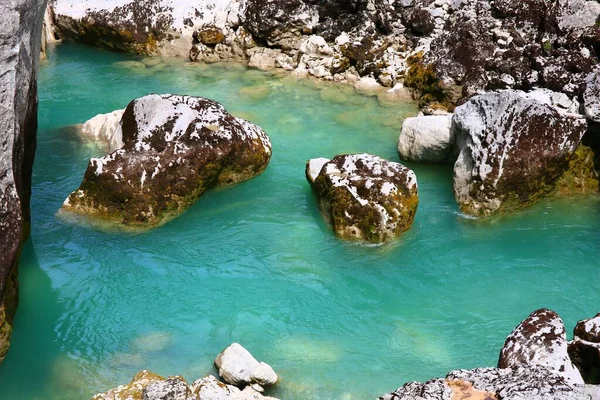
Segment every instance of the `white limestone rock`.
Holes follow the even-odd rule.
[[[600,70],[596,69],[586,77],[586,87],[583,95],[584,109],[586,117],[591,121],[596,123],[600,123]]]
[[[330,159],[324,158],[315,158],[317,159],[312,159],[307,162],[306,173],[307,180],[312,184],[316,180],[320,173],[323,166],[330,161]]]
[[[515,328],[507,338],[504,346],[501,351],[497,368],[508,368],[518,366],[541,366],[549,369],[571,384],[584,384],[580,373],[571,361],[567,352],[568,343],[567,343],[565,327],[563,321],[555,312],[545,309],[539,309],[532,313]]]
[[[384,91],[385,89],[375,78],[369,77],[362,77],[354,84],[354,88],[357,93],[362,95],[369,96],[377,96],[379,93]]]
[[[414,162],[437,164],[441,164],[455,161],[457,154],[453,151],[455,146],[454,133],[451,129],[452,114],[449,115],[435,116],[424,116],[408,118],[404,120],[398,143],[398,151],[401,159]]]
[[[454,195],[463,212],[476,216],[487,216],[503,211],[510,211],[530,205],[552,191],[555,184],[568,167],[568,162],[587,129],[586,120],[575,115],[559,113],[554,107],[528,98],[523,92],[507,90],[478,95],[455,109],[452,126],[460,153],[454,167]]]
[[[276,384],[278,377],[272,368],[267,363],[259,362],[243,347],[237,343],[233,343],[217,356],[214,362],[219,371],[219,375],[227,382],[236,386],[249,385],[256,383],[262,386],[271,386]]]
[[[125,109],[120,110],[116,110],[110,113],[100,114],[85,122],[82,126],[81,130],[83,135],[108,147],[108,153],[123,147],[122,132],[120,128],[120,123]]]

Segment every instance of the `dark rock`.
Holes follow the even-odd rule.
[[[208,45],[215,45],[221,43],[225,40],[225,36],[220,28],[213,26],[206,26],[201,29],[198,34],[199,41],[203,44]]]
[[[412,10],[409,15],[407,22],[407,26],[411,29],[414,34],[419,35],[427,35],[434,31],[435,25],[435,21],[433,17],[429,11],[425,9],[417,7]]]
[[[319,199],[319,205],[326,219],[331,225],[338,236],[348,239],[356,239],[374,243],[382,243],[397,237],[411,226],[418,205],[417,180],[414,172],[398,163],[390,162],[370,154],[356,154],[352,155],[338,155],[331,160],[318,158],[307,162],[306,175]]]
[[[600,343],[600,312],[595,317],[579,321],[574,329],[574,334],[575,338],[591,342]]]
[[[457,201],[464,212],[477,216],[487,216],[503,211],[508,211],[528,206],[556,189],[556,183],[569,166],[569,161],[587,129],[586,119],[560,113],[551,106],[529,98],[524,92],[510,91],[488,93],[477,96],[455,110],[452,128],[455,132],[460,153],[454,168],[454,191]]]
[[[589,384],[600,385],[600,343],[596,342],[589,342],[584,340],[576,339],[568,343],[568,353],[570,358],[581,374],[585,383]]]
[[[540,366],[545,367],[553,371],[571,384],[584,384],[583,380],[580,374],[571,361],[567,352],[567,346],[566,333],[563,321],[555,312],[545,309],[540,309],[535,311],[519,324],[507,338],[504,346],[501,351],[497,368],[506,368],[518,366]]]
[[[91,159],[80,188],[69,196],[60,212],[73,213],[137,228],[149,228],[165,222],[181,213],[210,187],[231,185],[251,178],[263,172],[270,160],[271,146],[268,136],[256,125],[228,114],[221,105],[213,101],[197,97],[173,95],[149,95],[130,102],[123,115],[121,125],[123,147],[102,158]]]
[[[30,210],[29,205],[31,190],[31,176],[36,144],[37,118],[37,71],[41,45],[42,23],[46,5],[45,1],[8,0],[0,3],[0,13],[2,17],[2,25],[0,39],[0,82],[0,148],[0,363],[4,358],[9,346],[13,320],[18,301],[17,267],[21,245],[29,233]]]

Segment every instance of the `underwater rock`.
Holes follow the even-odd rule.
[[[382,396],[378,400],[413,400],[417,399],[430,400],[453,400],[457,399],[480,400],[581,400],[594,400],[600,392],[595,386],[573,385],[566,382],[560,375],[541,366],[521,366],[503,369],[493,368],[479,368],[471,370],[458,370],[450,372],[444,379],[434,379],[424,383],[416,382],[410,382],[395,391]]]
[[[425,116],[406,118],[403,123],[401,132],[398,143],[398,151],[401,159],[409,161],[436,164],[453,163],[457,157],[454,151],[455,142],[454,133],[451,129],[452,114],[439,116]]]
[[[532,313],[515,328],[507,338],[499,356],[498,368],[507,368],[520,365],[531,366],[543,366],[553,371],[571,384],[584,384],[583,380],[580,374],[571,361],[567,352],[567,343],[565,327],[562,319],[555,312],[545,309],[539,309]]]
[[[418,205],[417,178],[413,171],[398,163],[391,162],[370,154],[353,154],[351,155],[339,155],[330,160],[321,158],[310,160],[306,167],[306,176],[317,195],[320,208],[325,218],[339,237],[346,239],[355,239],[375,243],[382,243],[395,238],[411,227]]]
[[[259,362],[243,347],[237,343],[233,343],[217,356],[214,362],[219,371],[219,375],[228,383],[238,386],[249,385],[256,383],[262,386],[271,386],[275,384],[278,378],[276,374],[270,366],[263,362]]]
[[[72,213],[135,228],[150,228],[165,222],[181,213],[211,187],[232,185],[249,179],[263,172],[267,166],[271,156],[271,140],[261,128],[249,122],[232,116],[218,103],[205,98],[166,94],[161,95],[153,94],[133,100],[126,109],[119,127],[124,146],[102,158],[91,158],[80,187],[65,200],[60,213]]]
[[[121,110],[116,110],[110,113],[102,114],[97,115],[84,123],[81,129],[83,135],[92,139],[108,147],[108,152],[115,151],[123,146],[122,131],[119,127],[125,109]]]
[[[37,119],[38,102],[37,97],[37,75],[41,45],[43,18],[46,6],[46,1],[9,0],[0,2],[0,12],[2,16],[0,40],[0,113],[0,362],[4,359],[9,347],[13,321],[18,301],[17,270],[21,245],[29,235],[30,213],[31,177],[36,145]]]
[[[354,85],[355,91],[359,94],[367,96],[376,96],[380,93],[384,91],[384,87],[379,84],[375,78],[369,77],[363,77],[358,80]]]
[[[587,129],[585,118],[559,112],[553,107],[528,98],[523,92],[507,90],[479,95],[455,110],[452,126],[460,153],[454,168],[454,194],[463,212],[476,216],[487,216],[503,211],[508,211],[528,206],[554,190],[556,182],[568,168],[570,159]]]

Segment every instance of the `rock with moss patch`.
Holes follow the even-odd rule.
[[[106,392],[95,395],[91,400],[143,400],[143,391],[150,385],[165,381],[164,378],[147,370],[143,370],[134,376],[134,378],[128,384],[119,386]]]
[[[415,173],[399,163],[391,162],[370,154],[353,154],[351,155],[339,155],[330,160],[324,158],[311,160],[307,163],[306,176],[318,196],[319,205],[326,219],[340,238],[358,240],[374,243],[382,243],[395,238],[411,227],[418,205],[417,181]]]
[[[565,327],[563,321],[558,314],[550,310],[540,308],[532,313],[515,328],[507,338],[504,346],[501,351],[498,364],[498,368],[507,368],[520,365],[531,366],[543,366],[554,372],[571,384],[584,384],[583,380],[580,374],[571,361],[567,352],[567,344]]]
[[[454,168],[454,194],[463,212],[476,216],[487,216],[503,211],[508,211],[528,206],[554,190],[558,180],[569,166],[569,161],[587,129],[587,122],[579,116],[559,112],[551,106],[529,98],[522,92],[507,90],[479,95],[455,110],[452,125],[460,153]]]
[[[218,103],[204,98],[166,94],[162,95],[152,94],[132,101],[125,110],[118,129],[124,143],[122,147],[103,157],[91,159],[80,187],[68,197],[61,209],[61,213],[73,213],[118,224],[141,229],[154,227],[180,214],[209,188],[217,186],[225,186],[245,181],[263,172],[267,166],[271,155],[271,140],[261,128],[249,122],[232,116]]]

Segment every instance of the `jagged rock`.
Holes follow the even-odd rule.
[[[398,151],[401,159],[409,161],[435,164],[444,163],[453,163],[457,157],[454,151],[455,141],[451,128],[452,114],[439,116],[428,116],[414,117],[405,119],[402,126],[402,131],[398,143]]]
[[[379,400],[454,400],[458,399],[481,400],[493,400],[497,399],[510,400],[593,400],[599,392],[593,387],[569,384],[559,375],[543,367],[537,366],[528,366],[526,367],[514,367],[505,369],[489,368],[479,368],[472,370],[459,370],[450,372],[445,379],[434,379],[425,383],[413,382],[407,384],[393,392],[380,397]]]
[[[40,54],[42,31],[42,21],[46,6],[46,1],[7,0],[0,2],[0,14],[2,18],[0,40],[0,101],[0,180],[0,362],[4,359],[9,347],[13,318],[16,311],[18,300],[17,267],[21,245],[29,234],[31,181],[31,175],[36,144],[37,118],[37,73]]]
[[[568,347],[568,353],[570,358],[579,371],[585,383],[589,384],[600,385],[600,342],[592,342],[579,339],[575,339],[569,342]]]
[[[600,343],[600,312],[595,317],[579,321],[574,329],[574,333],[575,339],[579,339],[591,342]]]
[[[81,130],[83,135],[96,141],[106,146],[109,152],[115,151],[123,146],[122,133],[120,126],[121,119],[125,110],[116,110],[110,113],[100,114],[85,122],[82,126]]]
[[[183,378],[179,377],[170,377],[165,380],[160,380],[152,382],[145,387],[142,392],[142,400],[196,400],[196,396],[192,394],[192,391]]]
[[[95,395],[91,400],[145,400],[143,397],[143,393],[146,387],[156,383],[165,381],[164,378],[144,369],[134,376],[134,377],[129,384],[119,386],[106,392]]]
[[[545,367],[553,371],[571,384],[584,384],[583,380],[580,374],[571,361],[567,352],[567,346],[566,333],[563,321],[555,312],[545,309],[540,309],[535,311],[519,324],[507,338],[504,346],[501,351],[498,364],[498,368],[506,368],[523,365],[528,366],[540,366]]]
[[[600,5],[597,1],[577,0],[564,0],[558,2],[558,14],[557,18],[559,28],[563,30],[570,28],[583,28],[595,25],[600,14]]]
[[[307,162],[306,175],[317,195],[320,207],[326,219],[339,237],[347,239],[356,239],[374,243],[382,243],[395,238],[410,228],[418,205],[417,180],[414,172],[398,163],[391,162],[369,154],[355,154],[351,155],[338,155],[331,160],[323,159],[314,159]]]
[[[568,168],[569,160],[585,133],[587,126],[585,119],[560,113],[550,106],[527,98],[521,91],[501,91],[478,95],[455,110],[452,125],[460,153],[454,168],[454,194],[463,212],[477,216],[487,216],[501,211],[517,209],[531,204],[554,190],[556,182]]]
[[[590,120],[596,123],[600,123],[600,71],[596,69],[596,70],[588,75],[586,79],[586,87],[583,95],[584,109],[586,117]]]
[[[215,26],[205,26],[200,30],[198,34],[198,38],[201,43],[205,45],[216,45],[223,42],[225,40],[225,36],[222,30]]]
[[[133,100],[126,109],[119,127],[124,145],[119,149],[101,158],[90,159],[81,187],[71,194],[62,206],[61,213],[72,213],[136,228],[150,228],[167,221],[182,212],[208,189],[215,186],[225,186],[241,182],[262,173],[270,160],[271,146],[268,136],[257,126],[249,122],[232,116],[219,104],[211,100],[189,96],[153,94]]]
[[[262,386],[271,386],[275,384],[278,378],[276,374],[270,366],[263,362],[259,362],[243,347],[237,343],[233,343],[215,358],[215,365],[219,370],[219,374],[226,382],[237,386],[250,385],[256,383]]]

